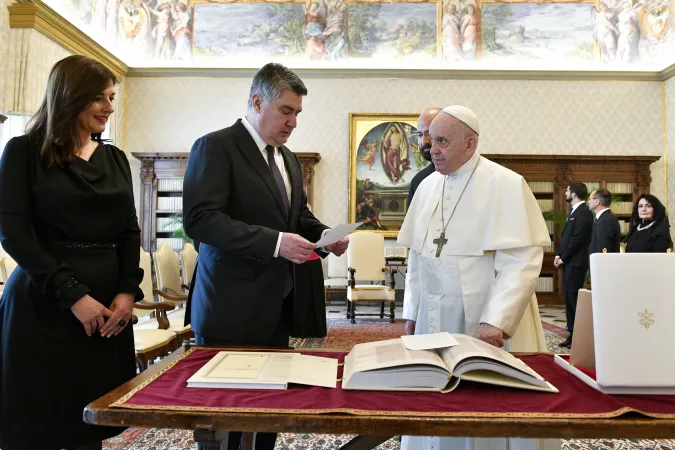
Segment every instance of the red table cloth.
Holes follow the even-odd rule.
[[[138,409],[167,409],[179,411],[212,412],[260,412],[285,414],[346,413],[361,415],[405,415],[421,417],[537,417],[560,418],[609,418],[633,411],[655,417],[675,417],[675,396],[609,396],[590,387],[557,365],[550,354],[539,354],[520,356],[522,360],[560,390],[559,394],[537,392],[462,381],[457,389],[449,393],[416,392],[356,391],[342,390],[340,381],[336,389],[294,385],[285,390],[219,389],[187,388],[186,381],[222,349],[192,348],[169,366],[116,402],[111,406]],[[300,352],[317,356],[336,357],[342,363],[346,353]],[[342,365],[338,371],[338,377],[342,377]]]

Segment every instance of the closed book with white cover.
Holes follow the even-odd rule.
[[[675,254],[663,253],[597,253],[590,256],[590,260],[596,375],[597,384],[603,387],[627,387],[664,388],[663,393],[670,393],[675,385],[675,353],[672,349],[672,344],[675,340]]]

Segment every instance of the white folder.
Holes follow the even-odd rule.
[[[596,367],[596,379],[599,386],[618,393],[675,394],[675,352],[672,347],[675,340],[675,253],[597,253],[590,256],[591,283]]]

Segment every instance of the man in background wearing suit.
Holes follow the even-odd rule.
[[[589,255],[601,252],[606,249],[608,253],[619,252],[621,235],[619,221],[609,208],[611,201],[611,193],[605,189],[598,189],[592,193],[589,203],[590,208],[595,214],[590,244],[588,249]]]
[[[196,141],[191,150],[184,179],[184,224],[187,235],[200,242],[199,257],[192,283],[186,311],[186,322],[191,321],[197,345],[256,346],[272,346],[287,347],[293,318],[295,264],[304,263],[316,248],[315,244],[328,227],[317,220],[307,207],[307,198],[303,190],[301,166],[296,156],[284,146],[296,126],[306,88],[298,76],[280,64],[266,64],[254,77],[249,95],[247,115],[230,127],[207,134]],[[274,449],[275,433],[255,433],[255,449]],[[346,237],[324,250],[340,255],[346,250],[349,241]],[[241,433],[229,432],[227,449],[238,449],[241,439]]]
[[[562,347],[571,347],[578,293],[579,289],[583,287],[585,276],[589,266],[588,246],[590,239],[593,223],[593,215],[585,202],[588,193],[586,185],[582,183],[574,182],[567,187],[566,194],[566,201],[572,204],[569,215],[562,231],[558,254],[554,259],[554,266],[559,269],[562,265],[563,289],[565,301],[567,324],[569,335],[566,340],[559,344]]]
[[[439,114],[441,108],[435,107],[424,110],[418,119],[416,131],[414,134],[417,138],[419,150],[425,160],[430,162],[427,166],[415,175],[411,181],[409,193],[408,206],[411,205],[415,192],[420,183],[428,176],[435,171],[435,167],[431,160],[431,139],[429,131],[432,120]]]

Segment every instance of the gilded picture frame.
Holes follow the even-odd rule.
[[[350,113],[349,124],[349,198],[348,219],[350,223],[365,222],[357,231],[374,231],[381,234],[386,238],[396,238],[405,217],[408,207],[408,195],[412,178],[429,164],[420,153],[416,135],[417,114]]]

